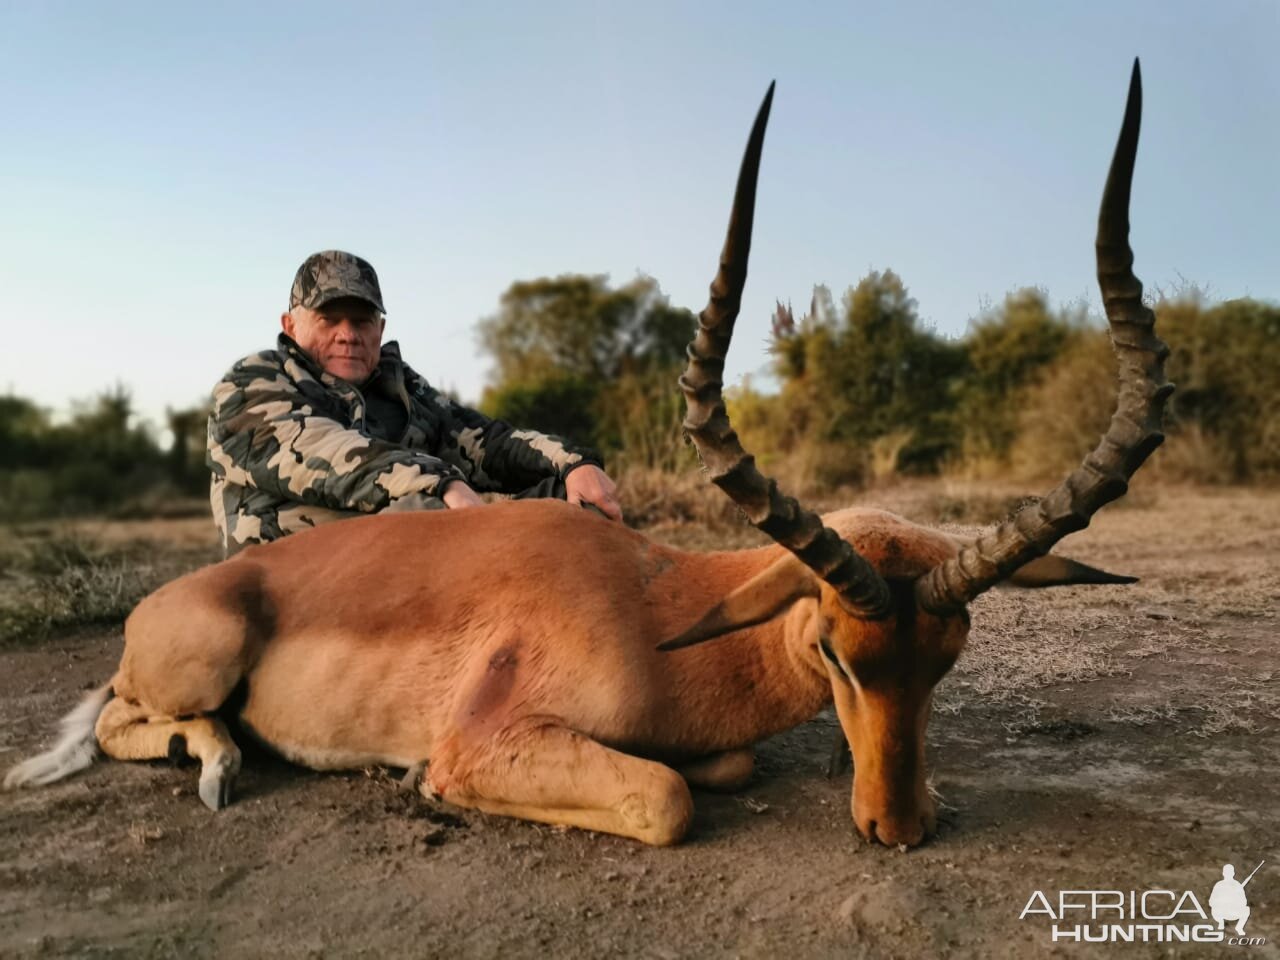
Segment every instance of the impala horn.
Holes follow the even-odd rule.
[[[747,271],[757,182],[764,136],[775,87],[771,82],[755,121],[743,158],[719,269],[711,285],[709,303],[699,316],[698,333],[687,349],[688,364],[679,382],[688,407],[684,425],[712,479],[744,512],[752,524],[798,557],[837,591],[852,615],[867,619],[882,619],[890,610],[889,586],[847,542],[792,498],[780,493],[774,480],[762,476],[752,456],[744,451],[726,413],[722,395],[724,361],[740,307]]]
[[[1062,538],[1087,526],[1096,510],[1127,492],[1128,480],[1163,440],[1162,409],[1175,387],[1164,379],[1163,364],[1170,350],[1154,333],[1155,314],[1142,303],[1142,285],[1132,272],[1133,254],[1128,242],[1130,190],[1138,143],[1141,111],[1141,81],[1139,65],[1135,58],[1124,119],[1102,199],[1096,245],[1099,283],[1119,368],[1118,403],[1108,429],[1093,452],[1053,490],[921,577],[915,586],[918,606],[938,615],[951,614],[1031,560],[1048,552]]]

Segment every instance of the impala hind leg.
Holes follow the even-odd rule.
[[[429,779],[422,784],[423,793],[433,788],[444,800],[490,813],[617,834],[655,845],[672,845],[684,836],[693,815],[692,799],[686,781],[670,767],[613,750],[588,737],[549,720],[524,721],[479,742],[457,735],[446,739],[430,760]]]
[[[111,757],[122,760],[177,758],[184,754],[200,761],[202,766],[199,787],[200,799],[212,810],[217,811],[229,804],[234,782],[240,768],[241,756],[225,725],[219,718],[207,715],[181,719],[156,714],[144,706],[116,698],[109,702],[98,718],[95,733],[102,750]]]

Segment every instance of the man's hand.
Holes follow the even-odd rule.
[[[585,504],[594,505],[610,519],[620,522],[623,518],[615,484],[601,468],[588,464],[574,469],[565,479],[567,503],[578,505]]]
[[[441,498],[449,509],[464,509],[470,507],[483,506],[484,502],[481,497],[464,482],[457,480],[448,484]]]

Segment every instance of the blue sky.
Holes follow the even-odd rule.
[[[1195,281],[1217,296],[1280,297],[1280,5],[1273,0],[1204,2],[773,3],[301,4],[27,2],[0,4],[0,79],[6,146],[0,153],[0,262],[7,309],[0,384],[58,411],[119,381],[131,387],[142,413],[159,421],[165,407],[196,404],[236,357],[272,345],[294,270],[311,251],[338,246],[366,256],[379,270],[389,314],[387,334],[429,380],[477,400],[489,372],[473,331],[512,280],[568,272],[605,273],[621,284],[640,271],[656,276],[674,303],[701,310],[721,244],[737,165],[752,116],[770,79],[779,82],[763,164],[751,272],[728,377],[761,370],[774,298],[805,305],[815,282],[841,292],[874,267],[900,272],[928,323],[957,336],[982,306],[1025,284],[1045,287],[1054,301],[1097,301],[1091,256],[1096,204],[1119,123],[1132,56],[1141,55],[1147,101],[1132,210],[1138,273],[1149,288]]]

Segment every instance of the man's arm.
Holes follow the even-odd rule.
[[[440,444],[454,447],[457,461],[465,465],[468,484],[477,490],[512,494],[520,492],[551,476],[565,477],[582,464],[601,465],[600,457],[591,449],[548,434],[520,429],[457,403],[429,385],[427,381],[406,366],[406,385],[415,400],[440,417],[442,424]]]
[[[436,457],[371,438],[317,412],[283,369],[277,353],[268,352],[240,360],[215,388],[209,427],[209,462],[214,472],[235,483],[263,490],[285,500],[318,505],[332,509],[372,513],[388,508],[403,508],[428,497],[440,497],[452,481],[464,479],[458,468]]]
[[[406,366],[406,385],[418,402],[439,413],[444,420],[443,443],[455,443],[459,460],[469,466],[468,482],[474,489],[516,494],[553,475],[564,481],[569,502],[595,504],[607,517],[620,520],[622,516],[613,482],[603,471],[599,455],[593,450],[552,435],[530,430],[519,429],[459,404],[432,388],[425,380]],[[471,505],[457,485],[452,488],[457,503],[449,503],[450,507]]]

